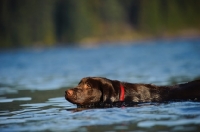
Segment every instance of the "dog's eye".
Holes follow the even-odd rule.
[[[91,85],[88,83],[86,83],[86,87],[89,88],[91,88]]]

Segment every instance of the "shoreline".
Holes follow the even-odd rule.
[[[163,40],[168,41],[176,39],[200,39],[200,30],[195,30],[191,29],[193,30],[184,30],[171,33],[171,32],[166,33],[154,34],[153,35],[149,33],[139,33],[133,32],[129,33],[125,33],[122,35],[118,34],[116,35],[112,35],[104,37],[88,37],[81,40],[77,42],[71,42],[73,43],[66,42],[60,43],[58,42],[50,45],[46,45],[42,43],[34,43],[30,46],[28,46],[22,47],[24,46],[18,47],[2,47],[1,46],[0,51],[18,49],[39,49],[57,47],[86,47],[86,48],[99,46],[104,45],[119,45],[138,44],[143,42],[159,40]]]
[[[181,30],[183,31],[179,31],[172,33],[163,33],[155,35],[153,35],[145,33],[134,33],[135,36],[130,37],[131,35],[132,34],[127,34],[120,36],[112,36],[105,38],[107,39],[103,39],[100,37],[90,37],[80,40],[82,41],[77,42],[77,45],[83,47],[85,46],[88,47],[92,46],[90,47],[101,45],[107,43],[111,44],[111,45],[115,43],[123,45],[131,42],[141,42],[146,41],[161,40],[165,40],[167,41],[177,39],[193,39],[200,38],[200,30]]]

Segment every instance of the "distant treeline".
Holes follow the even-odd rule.
[[[200,29],[200,0],[0,0],[0,47],[22,47],[40,45],[46,46],[61,43],[72,44],[78,42],[85,42],[95,40],[105,40],[111,38],[116,39],[120,39],[120,36],[125,36],[128,38],[137,37],[137,35],[142,33],[158,35],[165,33],[176,32],[183,29]]]

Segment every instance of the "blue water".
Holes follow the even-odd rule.
[[[99,76],[134,83],[152,83],[158,85],[168,85],[185,82],[200,78],[200,39],[175,39],[171,40],[156,40],[140,42],[131,42],[103,44],[98,46],[88,47],[62,47],[21,49],[9,50],[0,50],[0,131],[91,131],[132,131],[136,130],[147,131],[200,131],[200,102],[173,102],[165,104],[145,104],[135,107],[112,108],[100,109],[90,109],[84,110],[80,109],[76,109],[76,106],[66,101],[64,97],[64,92],[66,89],[77,85],[81,78],[88,76]]]

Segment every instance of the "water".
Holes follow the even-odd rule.
[[[180,131],[200,131],[200,102],[175,102],[159,104],[143,104],[136,107],[111,108],[99,109],[77,109],[76,106],[66,101],[64,97],[64,91],[68,88],[76,86],[80,79],[87,76],[98,76],[130,82],[141,83],[151,83],[159,85],[167,85],[185,82],[200,78],[200,39],[175,39],[173,40],[158,40],[142,42],[127,43],[104,45],[93,47],[62,47],[31,49],[24,49],[0,51],[0,131],[92,131]]]

